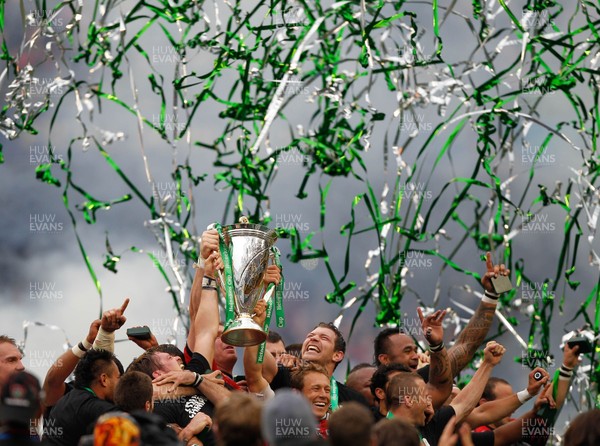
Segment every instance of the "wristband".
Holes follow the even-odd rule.
[[[484,296],[482,297],[482,301],[486,303],[493,304],[497,304],[499,296],[498,294],[492,293],[486,290],[484,292]]]
[[[521,404],[525,404],[524,403],[532,398],[533,398],[533,396],[529,394],[528,390],[527,389],[523,389],[525,390],[520,391],[516,394]]]
[[[571,379],[573,375],[573,369],[566,367],[563,363],[559,369],[558,376],[559,374],[558,379],[561,380],[565,380],[567,381]]]
[[[82,343],[78,343],[80,344],[73,346],[71,350],[74,355],[80,359],[84,356],[87,350],[82,349]]]
[[[202,383],[204,379],[203,375],[199,374],[200,373],[195,373],[195,380],[193,384],[193,387],[197,387],[198,386]]]
[[[441,343],[435,346],[429,346],[429,351],[433,353],[435,353],[439,352],[445,348],[445,345],[443,341]]]
[[[206,286],[210,286],[214,287],[216,285],[216,281],[214,278],[206,276],[204,276],[202,280],[202,284],[204,288]]]
[[[205,290],[210,290],[215,291],[218,289],[214,286],[203,286],[202,289]]]
[[[99,350],[105,350],[114,353],[114,348],[115,332],[109,332],[105,331],[101,326],[97,335],[92,348]]]

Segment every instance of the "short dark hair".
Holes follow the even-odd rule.
[[[216,408],[213,420],[217,426],[218,445],[223,446],[259,446],[263,444],[263,440],[261,430],[261,420],[262,406],[261,402],[246,393],[240,392],[233,392],[230,397],[220,403]]]
[[[114,397],[114,403],[122,410],[129,413],[138,410],[146,410],[146,402],[153,400],[153,388],[151,378],[142,372],[134,371],[129,371],[121,376],[115,388]]]
[[[329,422],[329,439],[332,446],[362,446],[370,444],[371,430],[374,424],[374,420],[371,411],[361,404],[357,402],[350,401],[346,403],[336,411],[332,413]]]
[[[600,409],[593,409],[580,414],[572,420],[564,435],[564,446],[579,446],[596,445],[600,443]]]
[[[366,368],[375,367],[371,364],[367,363],[360,363],[358,364],[352,368],[348,374],[348,376],[353,373],[362,369]]]
[[[74,371],[74,382],[77,387],[81,388],[90,387],[95,380],[100,377],[101,374],[108,373],[111,363],[118,367],[115,355],[111,352],[106,350],[92,349],[87,351],[83,357],[79,361]]]
[[[385,391],[387,383],[389,379],[389,375],[393,372],[412,372],[409,368],[402,364],[396,363],[391,363],[387,365],[382,364],[378,366],[371,379],[370,389],[373,396],[378,401],[375,390],[379,388]]]
[[[287,354],[295,356],[299,358],[301,357],[302,344],[296,343],[292,344],[288,344],[285,348]]]
[[[342,334],[338,328],[331,322],[327,323],[328,322],[321,322],[313,328],[313,330],[319,327],[329,329],[333,331],[335,335],[334,346],[334,351],[340,351],[344,353],[346,352],[346,343]]]
[[[403,333],[399,327],[393,327],[391,328],[387,328],[381,331],[376,337],[374,341],[374,364],[377,366],[382,365],[379,359],[379,355],[384,354],[388,354],[390,346],[389,338],[393,335]]]
[[[272,331],[272,330],[268,332],[266,342],[271,343],[283,342],[285,346],[285,343],[282,338],[280,334],[275,331]]]
[[[376,446],[390,446],[398,444],[398,439],[401,438],[403,446],[420,446],[420,441],[419,434],[415,426],[401,418],[394,418],[392,419],[385,419],[378,422],[372,430],[373,437],[374,437]]]
[[[175,345],[167,343],[163,344],[161,344],[155,347],[153,351],[165,353],[169,354],[174,357],[179,357],[182,361],[184,363],[186,362],[184,353]]]
[[[127,367],[127,372],[133,371],[137,371],[143,373],[147,375],[151,378],[153,378],[153,372],[160,369],[160,366],[157,361],[154,354],[161,351],[158,350],[160,346],[158,346],[149,349],[141,355],[132,361],[132,363]]]
[[[119,375],[123,375],[125,372],[124,368],[120,360],[115,356],[114,356],[113,360],[115,363],[118,369],[119,373]]]
[[[390,411],[397,407],[402,403],[401,392],[406,393],[408,388],[411,387],[416,388],[419,380],[424,381],[420,375],[414,372],[402,372],[394,376],[387,387],[386,394],[386,405]]]
[[[9,343],[18,348],[20,347],[17,344],[15,339],[6,335],[0,335],[0,344],[5,343]]]
[[[290,383],[291,387],[301,391],[303,390],[305,376],[309,373],[320,373],[324,375],[329,379],[330,379],[329,375],[326,369],[322,366],[318,364],[314,363],[304,363],[299,369],[295,371],[291,374]]]
[[[489,401],[493,401],[497,398],[494,392],[496,385],[500,383],[510,385],[510,383],[504,379],[496,377],[490,377],[487,382],[481,397]]]

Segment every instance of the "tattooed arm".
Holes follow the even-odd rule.
[[[443,343],[443,332],[442,321],[447,311],[437,311],[425,318],[419,307],[418,312],[424,334],[430,346],[431,355],[429,372],[428,391],[432,398],[432,403],[434,410],[442,406],[451,393],[452,389],[452,382],[451,369],[448,354]]]
[[[448,354],[445,348],[440,351],[431,353],[431,359],[429,373],[428,391],[432,398],[432,403],[434,410],[436,410],[441,407],[451,394],[453,385],[451,373],[451,368]]]
[[[448,350],[448,354],[452,370],[452,377],[457,376],[460,371],[471,361],[475,353],[484,340],[492,324],[497,303],[491,296],[495,295],[495,291],[490,278],[501,275],[508,276],[511,271],[503,265],[493,265],[490,251],[486,255],[486,271],[481,280],[482,285],[486,292],[487,299],[482,300],[474,314],[465,328],[461,333],[456,343]]]
[[[452,377],[457,376],[459,372],[467,366],[472,359],[477,350],[483,342],[491,326],[496,308],[495,304],[481,302],[474,314],[465,328],[461,333],[457,341],[448,351],[448,355],[451,367]]]

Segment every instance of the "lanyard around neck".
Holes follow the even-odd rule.
[[[337,382],[334,378],[333,375],[330,379],[330,407],[331,411],[333,411],[337,410],[339,406],[338,387]]]

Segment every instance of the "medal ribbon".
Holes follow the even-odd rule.
[[[214,226],[219,235],[219,247],[224,266],[224,280],[226,308],[225,309],[225,330],[234,319],[234,292],[231,253],[225,243],[222,227],[220,223],[215,223]]]
[[[337,382],[334,378],[333,375],[330,380],[330,395],[331,399],[330,404],[330,408],[332,412],[338,409],[339,405],[338,388]]]
[[[284,278],[282,274],[280,283],[275,290],[275,302],[277,322],[278,327],[283,327],[285,324],[285,317],[283,309],[283,300],[282,293],[284,281]],[[269,327],[274,305],[273,303],[273,299],[270,299],[267,305],[266,318],[264,324],[263,329],[267,334],[269,331]],[[266,340],[259,347],[256,363],[262,364],[264,360],[264,356],[266,347]],[[281,272],[280,252],[276,247],[272,247],[273,259],[275,265],[278,266]],[[274,285],[272,282],[267,289],[267,294]]]

